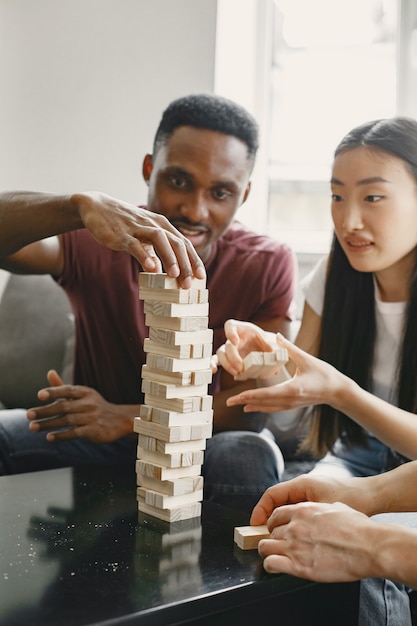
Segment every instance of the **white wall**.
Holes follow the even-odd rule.
[[[146,200],[146,188],[140,175],[143,155],[151,149],[152,139],[163,110],[172,99],[193,92],[212,92],[214,88],[214,73],[217,0],[0,0],[0,190],[25,189],[64,192],[96,189],[135,203]]]

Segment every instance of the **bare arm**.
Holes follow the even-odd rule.
[[[293,479],[273,486],[266,490],[253,510],[251,518],[251,524],[258,525],[266,524],[268,519],[274,525],[274,515],[283,505],[294,504],[301,502],[323,502],[328,503],[341,502],[369,516],[387,512],[398,512],[417,511],[417,491],[415,487],[417,479],[417,461],[412,461],[383,474],[367,477],[355,477],[340,479],[316,475],[303,475]]]
[[[417,420],[416,415],[392,405],[364,390],[351,380],[329,364],[302,351],[282,337],[278,344],[287,348],[291,361],[297,367],[294,376],[286,382],[256,390],[247,390],[227,400],[230,405],[243,405],[245,411],[261,411],[268,412],[279,411],[319,404],[328,404],[346,414],[363,427],[371,432],[384,443],[411,459],[417,459]]]
[[[4,259],[31,243],[80,228],[87,228],[100,244],[115,250],[126,251],[134,256],[145,271],[161,271],[161,261],[169,276],[180,277],[181,286],[188,287],[191,276],[204,277],[205,271],[203,263],[188,240],[173,227],[164,216],[147,211],[98,192],[63,195],[33,192],[10,192],[0,194],[0,245],[1,267],[13,269],[13,259]],[[27,253],[23,265],[28,268],[31,263]],[[17,272],[20,265],[16,259]],[[34,259],[36,248],[32,248]]]
[[[367,577],[380,577],[393,579],[417,589],[417,570],[415,566],[417,555],[417,531],[394,524],[379,524],[366,517],[384,512],[417,511],[417,494],[415,487],[417,476],[417,462],[413,461],[388,472],[373,477],[337,479],[321,476],[304,475],[268,488],[252,512],[251,523],[255,525],[268,524],[272,539],[260,541],[259,552],[264,558],[264,568],[271,573],[286,573],[314,580],[330,582],[356,580]]]

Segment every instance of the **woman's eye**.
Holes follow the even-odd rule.
[[[380,195],[372,194],[368,194],[370,195],[366,196],[366,201],[373,203],[376,202],[382,198],[382,196]]]
[[[331,198],[333,202],[338,202],[342,200],[340,199],[342,199],[340,195],[336,194],[331,194]]]

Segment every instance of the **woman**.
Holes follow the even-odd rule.
[[[349,132],[336,148],[331,178],[332,196],[331,208],[335,233],[330,255],[319,262],[303,284],[305,303],[300,330],[295,342],[303,350],[329,363],[374,395],[406,411],[416,412],[417,397],[417,326],[415,322],[417,309],[417,121],[407,118],[398,117],[365,123]],[[352,420],[351,411],[327,398],[305,398],[302,403],[299,396],[292,402],[287,398],[287,407],[319,402],[304,445],[321,458],[312,472],[323,474],[361,476],[377,474],[400,464],[405,458],[417,458],[417,438],[411,437],[412,418],[378,420],[366,411]],[[268,349],[266,335],[255,326],[230,320],[225,326],[227,341],[217,352],[219,365],[236,375],[242,368],[242,358],[251,350]],[[282,411],[282,387],[273,386],[241,393],[229,399],[229,404],[247,405],[245,410]],[[289,371],[293,373],[294,364],[290,364]]]

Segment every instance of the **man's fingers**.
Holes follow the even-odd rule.
[[[290,558],[284,554],[272,554],[266,557],[263,562],[263,567],[267,573],[282,573],[294,575],[294,569],[293,564]]]

